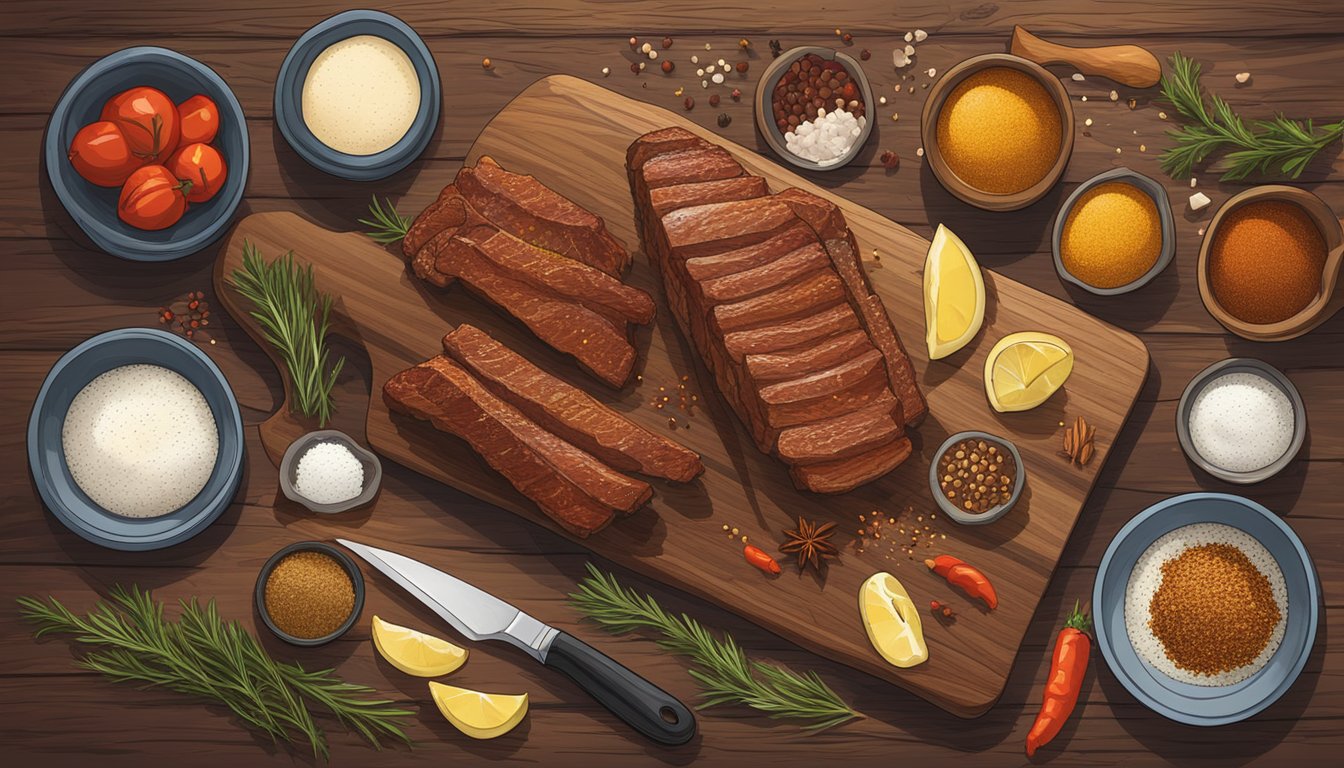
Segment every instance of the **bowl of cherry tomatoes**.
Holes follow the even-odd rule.
[[[52,113],[44,141],[44,161],[48,177],[63,206],[96,246],[114,255],[134,261],[169,261],[197,252],[223,235],[242,200],[249,164],[248,132],[242,108],[225,82],[210,67],[176,52],[158,47],[135,47],[113,53],[91,64],[68,85]]]

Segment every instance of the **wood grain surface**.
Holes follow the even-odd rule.
[[[930,365],[923,344],[922,268],[928,241],[877,214],[835,196],[867,259],[867,271],[909,350],[931,414],[914,434],[916,454],[896,471],[847,495],[821,496],[796,491],[782,463],[758,451],[679,332],[651,266],[641,253],[628,282],[658,298],[656,326],[639,330],[640,382],[615,394],[457,287],[443,292],[415,280],[399,259],[358,234],[334,234],[286,213],[254,214],[237,225],[222,249],[214,290],[234,317],[245,317],[246,307],[224,281],[241,263],[244,241],[271,257],[289,250],[316,269],[318,287],[337,298],[336,309],[370,357],[373,391],[366,431],[369,447],[394,461],[558,531],[562,531],[463,444],[414,419],[390,414],[379,394],[387,378],[440,352],[442,335],[463,321],[481,326],[549,371],[562,375],[653,430],[668,434],[702,455],[707,472],[689,486],[660,482],[650,508],[583,541],[593,552],[660,581],[699,595],[822,655],[900,685],[965,718],[983,714],[1002,692],[1020,641],[1091,487],[1147,373],[1148,355],[1139,340],[1066,304],[987,272],[988,306],[983,330],[963,351]],[[579,79],[554,75],[529,87],[494,118],[469,152],[468,163],[488,154],[512,172],[529,174],[603,218],[614,236],[637,248],[636,218],[623,163],[626,149],[640,134],[674,125],[713,135],[674,113],[623,97]],[[947,553],[980,566],[1000,589],[1000,608],[991,612],[967,608],[955,625],[929,622],[930,662],[906,671],[888,665],[871,647],[856,608],[858,587],[875,571],[896,573],[921,607],[931,600],[966,602],[922,565],[923,558]],[[948,434],[974,429],[1001,435],[1017,443],[1029,479],[1022,499],[1008,516],[991,526],[965,527],[937,517],[928,492],[928,467]],[[984,401],[982,372],[989,349],[1008,333],[1040,329],[1062,334],[1078,358],[1065,389],[1044,406],[1025,413],[995,414]],[[842,558],[822,577],[789,569],[778,579],[763,578],[743,562],[741,536],[772,553],[799,517],[836,523]],[[1080,471],[1059,458],[1059,423],[1082,412],[1101,433],[1096,460]],[[885,538],[866,541],[855,533],[872,514],[890,520],[908,507],[915,511],[902,525],[934,529],[936,542],[920,530],[920,545],[908,555],[894,525],[883,526]],[[775,192],[795,185],[823,195],[827,192],[746,149],[725,145],[750,171],[766,178]],[[269,456],[281,454],[295,436],[290,429],[268,429],[262,434]],[[675,407],[683,385],[700,399],[689,415]],[[249,321],[244,324],[257,340],[262,332]]]
[[[1013,23],[1066,45],[1141,43],[1163,61],[1177,49],[1205,64],[1206,82],[1246,117],[1344,118],[1338,73],[1344,66],[1344,6],[1331,2],[997,0],[993,2],[776,3],[753,12],[721,3],[380,3],[421,30],[440,67],[445,109],[438,133],[420,161],[374,185],[342,183],[307,166],[284,144],[272,121],[273,79],[291,42],[321,18],[360,3],[304,0],[186,4],[147,0],[129,7],[79,0],[0,3],[0,57],[11,74],[0,83],[0,448],[0,739],[7,762],[22,766],[312,765],[312,758],[253,736],[226,712],[180,695],[113,684],[74,667],[72,643],[33,640],[12,606],[18,594],[52,594],[82,609],[114,583],[140,583],[170,602],[193,595],[216,597],[224,614],[258,630],[249,592],[263,560],[289,541],[350,535],[407,543],[405,551],[501,589],[527,610],[582,638],[689,702],[697,696],[684,659],[662,653],[646,635],[613,638],[579,619],[564,600],[593,556],[581,546],[391,463],[375,507],[348,520],[316,519],[278,496],[273,466],[252,429],[243,491],[219,521],[192,542],[148,556],[100,550],[67,531],[40,507],[23,458],[27,414],[45,372],[64,350],[92,334],[120,326],[153,325],[157,307],[209,286],[220,245],[170,265],[128,264],[91,249],[50,191],[38,158],[47,115],[66,84],[94,59],[130,45],[161,44],[208,63],[230,83],[249,117],[253,164],[241,213],[290,210],[334,230],[350,229],[376,192],[409,211],[422,209],[457,170],[480,131],[511,99],[546,74],[572,74],[652,104],[680,110],[677,86],[699,94],[689,120],[763,154],[746,101],[708,110],[688,58],[706,45],[725,58],[743,35],[753,42],[750,71],[739,86],[748,94],[768,58],[767,40],[871,50],[867,76],[888,101],[857,164],[811,180],[928,238],[940,221],[954,227],[986,266],[1138,335],[1150,351],[1151,371],[1127,424],[1119,434],[1026,634],[1002,697],[984,716],[965,722],[898,688],[813,654],[733,614],[598,558],[630,585],[735,637],[755,657],[816,672],[868,718],[815,737],[741,707],[702,711],[699,738],[679,750],[651,749],[573,686],[508,649],[479,645],[453,682],[480,689],[530,692],[533,709],[523,727],[496,742],[467,741],[440,718],[424,687],[377,659],[364,626],[323,650],[299,651],[262,636],[274,655],[329,667],[418,711],[410,727],[418,747],[375,752],[330,721],[335,766],[521,763],[562,766],[699,765],[1023,765],[1022,741],[1040,704],[1054,635],[1075,599],[1087,597],[1106,544],[1131,516],[1169,495],[1202,489],[1245,494],[1280,513],[1305,541],[1322,580],[1325,608],[1316,646],[1298,683],[1273,707],[1234,728],[1194,729],[1171,723],[1138,704],[1095,657],[1074,715],[1058,738],[1030,762],[1069,766],[1322,765],[1344,747],[1344,647],[1333,624],[1344,616],[1344,544],[1338,482],[1344,461],[1344,401],[1340,387],[1344,314],[1290,343],[1258,344],[1231,337],[1203,310],[1194,276],[1201,231],[1213,212],[1187,210],[1188,182],[1163,177],[1156,162],[1175,118],[1152,90],[1122,89],[1100,78],[1067,82],[1079,124],[1073,157],[1057,190],[1028,209],[1004,216],[971,210],[941,189],[916,154],[924,77],[905,81],[884,62],[914,27],[931,32],[906,76],[1007,47]],[[1212,480],[1183,459],[1174,432],[1176,401],[1191,375],[1232,354],[1257,356],[1286,371],[1306,400],[1311,433],[1299,459],[1274,480],[1244,489]],[[1177,211],[1178,249],[1174,263],[1147,288],[1119,300],[1085,295],[1061,284],[1049,259],[1048,237],[1056,207],[1078,183],[1121,164],[1163,181]],[[206,350],[230,380],[250,426],[266,421],[283,399],[282,378],[257,344],[221,309]],[[337,350],[352,358],[338,385],[336,427],[357,434],[372,379],[362,350],[342,341]],[[1335,143],[1295,181],[1344,213],[1344,157]],[[676,73],[632,75],[629,35],[675,38]],[[427,629],[417,605],[370,579],[368,613]],[[1263,178],[1225,185],[1203,167],[1195,175],[1215,206]],[[884,148],[900,153],[901,168],[887,172],[877,160]],[[855,34],[849,47],[834,37],[836,25]],[[1231,76],[1246,70],[1253,78],[1239,87]]]

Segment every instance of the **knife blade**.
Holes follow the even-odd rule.
[[[403,555],[339,538],[339,542],[411,594],[461,634],[473,641],[503,641],[516,647],[544,665],[564,672],[593,698],[647,738],[666,745],[680,745],[692,739],[697,729],[693,713],[679,700],[587,644],[540,621],[507,602],[449,574]]]

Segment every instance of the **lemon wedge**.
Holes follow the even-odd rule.
[[[432,698],[445,718],[463,733],[475,739],[492,739],[507,733],[519,724],[528,711],[528,695],[489,694],[437,683],[430,681],[429,686]]]
[[[992,407],[999,412],[1021,411],[1035,408],[1044,402],[1064,384],[1074,368],[1074,354],[1068,344],[1056,336],[1039,332],[1022,332],[1007,335],[993,347],[986,361],[984,376],[987,396]]]
[[[923,275],[926,338],[930,360],[950,356],[970,342],[982,326],[986,304],[985,288],[981,269],[968,248],[951,230],[939,224],[928,251]]]
[[[915,606],[901,582],[889,573],[880,572],[867,579],[860,589],[859,602],[861,617],[871,643],[880,655],[892,665],[903,668],[913,667],[928,660],[928,649],[923,636],[921,619]]]
[[[439,638],[404,627],[386,622],[375,615],[372,620],[372,636],[376,649],[383,658],[402,672],[418,677],[435,677],[449,674],[462,666],[468,658],[467,650]]]

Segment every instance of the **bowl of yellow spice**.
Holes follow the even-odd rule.
[[[1074,138],[1074,119],[1067,92],[1057,78],[1032,61],[1008,54],[992,53],[969,58],[948,70],[932,87],[921,116],[921,132],[925,156],[936,179],[954,196],[972,205],[989,211],[1010,211],[1026,207],[1043,197],[1060,179],[1071,155]]]
[[[259,573],[253,598],[263,624],[282,640],[297,646],[319,646],[338,638],[352,627],[362,610],[365,596],[365,587],[361,572],[352,559],[342,551],[326,543],[315,541],[305,541],[288,545],[277,552],[264,564]]]
[[[1175,252],[1175,229],[1173,213],[1164,187],[1153,179],[1126,168],[1117,168],[1097,175],[1082,184],[1065,200],[1056,218],[1052,241],[1054,264],[1062,280],[1097,295],[1118,295],[1138,289],[1149,282],[1171,263]]]

